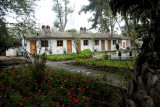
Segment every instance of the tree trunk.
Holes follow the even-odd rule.
[[[126,107],[160,107],[160,21],[157,20],[160,19],[160,10],[160,9],[156,9],[159,11],[154,10],[152,13],[152,15],[151,19],[152,19],[151,23],[151,27],[149,31],[149,35],[145,41],[144,42],[141,50],[142,50],[137,59],[133,70],[132,77],[129,82],[129,85],[127,95],[125,99],[126,99]],[[159,14],[155,14],[155,13],[159,13]]]

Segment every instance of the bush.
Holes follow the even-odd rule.
[[[47,59],[50,60],[57,60],[55,61],[60,60],[66,60],[75,59],[77,57],[83,58],[87,58],[92,57],[93,54],[92,53],[89,49],[86,49],[82,51],[78,54],[74,53],[73,53],[66,55],[51,55],[47,56]]]
[[[108,60],[108,55],[103,55],[103,59],[106,60]]]
[[[116,49],[119,50],[119,44],[117,42],[116,47]]]

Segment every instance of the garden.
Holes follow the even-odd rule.
[[[47,58],[49,60],[55,61],[64,60],[72,60],[73,58],[73,60],[78,57],[81,58],[89,58],[93,56],[93,53],[88,49],[84,49],[86,50],[81,51],[77,54],[78,53],[73,53],[61,55],[48,55]]]
[[[119,102],[119,100],[117,96],[116,95],[120,93],[120,89],[117,88],[113,86],[102,83],[98,80],[93,79],[85,77],[82,76],[81,73],[77,74],[75,74],[68,72],[60,70],[56,70],[56,69],[50,67],[46,67],[42,70],[41,68],[44,68],[40,65],[35,65],[31,64],[24,68],[25,67],[13,68],[14,69],[9,68],[8,70],[3,70],[0,74],[0,96],[1,94],[0,101],[4,101],[0,103],[0,107],[9,106],[17,107],[20,106],[28,107],[30,106],[35,107],[39,106],[46,107],[78,107],[82,106],[83,107],[100,106],[111,107],[117,107]]]

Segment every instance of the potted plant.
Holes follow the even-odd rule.
[[[66,54],[66,49],[64,47],[64,54]]]

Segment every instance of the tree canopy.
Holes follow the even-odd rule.
[[[141,23],[146,24],[148,24],[147,30],[148,29],[146,36],[143,40],[143,44],[141,49],[141,53],[139,55],[137,59],[133,70],[132,77],[129,82],[128,88],[127,95],[122,98],[124,98],[121,104],[121,106],[138,107],[156,107],[160,106],[160,96],[159,98],[160,92],[160,87],[159,89],[160,83],[159,69],[160,67],[160,39],[160,20],[159,22],[160,16],[160,0],[111,0],[110,4],[113,12],[116,16],[116,12],[124,14],[129,13],[131,18],[135,18],[137,22],[138,21],[141,20]]]
[[[11,32],[10,33],[11,29],[9,30],[8,31],[9,27],[14,27],[18,28],[15,30],[23,31],[22,30],[22,25],[24,29],[26,27],[27,27],[31,24],[29,24],[32,19],[31,20],[31,16],[34,16],[34,12],[35,2],[38,0],[1,0],[0,3],[0,33],[1,41],[0,39],[0,44],[3,44],[0,47],[0,52],[4,51],[10,47],[13,46],[16,40],[15,39],[11,33],[13,33],[13,31]],[[7,20],[10,18],[14,20],[13,22]],[[32,26],[33,28],[33,23]],[[16,32],[18,31],[14,31]]]

